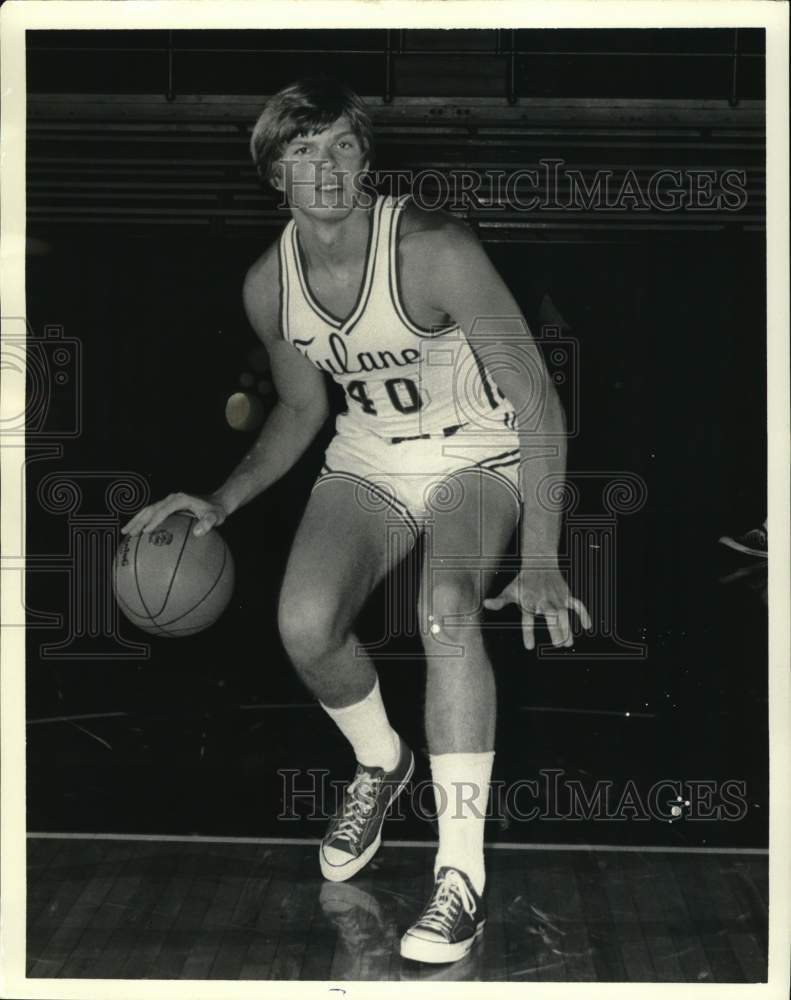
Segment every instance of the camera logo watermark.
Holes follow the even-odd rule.
[[[131,513],[148,500],[148,482],[139,474],[124,470],[63,470],[64,446],[80,438],[83,431],[83,344],[58,325],[47,325],[39,336],[22,316],[2,318],[2,358],[4,389],[14,406],[4,405],[0,441],[6,454],[6,495],[18,498],[19,533],[16,552],[6,545],[0,559],[3,586],[20,595],[6,626],[61,632],[61,639],[39,645],[40,659],[147,659],[151,653],[148,644],[130,641],[120,636],[120,614],[113,592],[111,575],[121,517]],[[37,544],[38,534],[28,534],[26,550],[22,547],[31,504],[37,504],[37,515],[63,519],[65,526],[62,547],[42,551]],[[36,586],[25,587],[25,576],[61,583],[65,589],[65,612],[31,607],[26,594]],[[59,462],[59,472],[40,472],[41,462]]]

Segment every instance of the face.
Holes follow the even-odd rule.
[[[345,216],[354,206],[355,183],[358,176],[367,167],[367,157],[359,139],[352,129],[346,117],[342,116],[324,131],[295,137],[285,148],[280,158],[273,165],[274,186],[285,193],[290,207],[319,218],[336,218]]]

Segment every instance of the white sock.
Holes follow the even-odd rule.
[[[484,838],[484,827],[494,755],[494,751],[477,753],[449,753],[429,756],[439,823],[439,846],[434,865],[434,874],[446,864],[464,871],[479,894],[483,892],[485,876],[483,844]]]
[[[369,767],[381,767],[388,771],[396,767],[400,754],[400,742],[398,734],[390,726],[381,696],[378,676],[369,694],[359,702],[342,708],[331,708],[319,702],[350,743],[359,763]]]

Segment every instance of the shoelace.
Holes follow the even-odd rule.
[[[444,934],[448,932],[458,912],[459,902],[468,915],[472,916],[475,912],[476,906],[475,900],[463,879],[458,872],[451,870],[445,874],[437,889],[434,897],[419,922],[424,927]]]
[[[368,772],[364,771],[355,777],[348,787],[344,798],[343,815],[338,821],[333,833],[334,837],[348,839],[353,842],[361,837],[363,826],[375,807],[378,791],[378,787],[381,780],[378,776],[371,776]]]

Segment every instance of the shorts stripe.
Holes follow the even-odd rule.
[[[512,464],[512,459],[518,461],[520,456],[519,448],[516,448],[484,459],[475,465],[483,467],[492,467],[492,463],[505,464]]]
[[[420,534],[420,529],[414,517],[407,507],[399,500],[370,480],[349,472],[338,470],[334,470],[325,464],[319,477],[312,487],[313,491],[319,483],[334,479],[340,480],[363,486],[374,493],[400,515],[412,532],[417,541]]]
[[[517,514],[521,514],[521,508],[522,502],[520,493],[517,487],[512,483],[508,477],[497,471],[497,467],[488,466],[482,463],[478,463],[456,471],[450,475],[453,477],[466,472],[475,471],[489,475],[507,487],[515,501],[517,508]],[[516,464],[513,460],[512,462],[501,463],[503,466]]]
[[[487,465],[481,466],[486,469],[494,469],[498,468],[512,466],[520,463],[520,458],[516,458],[511,460],[493,464]]]

